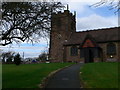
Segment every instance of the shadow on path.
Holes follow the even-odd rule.
[[[49,79],[51,80],[49,80],[47,85],[46,88],[80,88],[80,81],[79,77],[80,67],[84,64],[79,64],[81,63],[77,64],[76,64],[62,70],[58,72]]]

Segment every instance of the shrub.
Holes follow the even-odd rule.
[[[47,53],[43,52],[43,53],[39,55],[38,60],[45,61],[47,60]]]
[[[13,57],[11,56],[7,58],[6,62],[7,64],[11,64],[12,62]]]
[[[16,65],[20,65],[21,61],[21,58],[19,52],[16,56],[15,54],[14,61],[14,62]]]

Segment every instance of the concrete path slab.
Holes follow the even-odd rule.
[[[49,79],[51,80],[49,80],[47,85],[46,88],[80,88],[80,83],[79,76],[80,68],[83,64],[78,63],[78,64],[73,65],[58,72]]]

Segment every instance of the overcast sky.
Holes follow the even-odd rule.
[[[69,10],[73,13],[75,10],[76,12],[76,23],[77,23],[76,25],[77,31],[94,30],[93,29],[103,28],[116,27],[118,26],[118,15],[115,15],[114,10],[109,10],[109,8],[110,8],[108,4],[105,5],[97,8],[93,7],[89,7],[93,4],[100,1],[101,0],[66,0],[66,3],[70,4],[69,5]],[[18,52],[22,55],[24,51],[25,57],[25,58],[30,57],[37,57],[40,53],[48,50],[48,45],[49,39],[47,42],[45,39],[41,39],[41,42],[39,43],[35,43],[34,45],[25,43],[21,43],[20,45],[12,44],[14,45],[9,45],[4,47],[0,47],[1,50],[2,48],[4,52],[9,51],[13,51]]]

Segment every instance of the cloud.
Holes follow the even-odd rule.
[[[69,8],[71,11],[75,11],[73,10],[81,12],[85,10],[84,5],[83,3],[72,2],[68,2],[69,6]]]
[[[37,57],[43,52],[40,51],[38,52],[24,52],[24,58],[32,58]],[[19,52],[21,56],[22,58],[23,56],[23,52]]]
[[[77,2],[73,1],[75,2],[68,1],[67,4],[69,5],[69,9],[71,12],[76,11],[78,15],[79,13],[83,14],[81,13],[84,12],[88,9],[88,7],[92,5],[91,3],[83,2]]]
[[[100,0],[64,0],[67,2],[77,2],[84,3],[82,2],[89,3],[94,3],[102,1]]]
[[[89,7],[93,4],[96,4],[94,3],[101,1],[99,0],[68,0],[69,5],[70,9],[71,12],[76,11],[77,13],[75,14],[77,14],[76,18],[76,22],[77,26],[76,24],[77,31],[86,30],[101,28],[105,28],[114,27],[118,26],[118,19],[117,14],[115,17],[114,11],[109,10],[107,6],[107,4],[101,7],[96,8],[92,7]]]
[[[115,14],[114,12],[117,11],[115,9],[109,10],[111,7],[109,3],[107,3],[103,5],[102,5],[99,7],[91,6],[94,4],[100,1],[101,0],[68,0],[69,8],[70,11],[72,12],[76,11],[77,13],[77,18],[80,17],[86,16],[92,14],[97,13],[101,14],[105,16],[106,15],[110,15],[108,16]]]
[[[118,26],[118,18],[114,16],[106,17],[101,16],[96,14],[92,14],[92,15],[86,17],[78,18],[77,19],[77,31],[85,30],[89,29],[88,30],[92,29],[103,28],[113,27]]]
[[[68,2],[77,2],[84,3],[88,3],[93,4],[101,2],[106,2],[106,4],[111,2],[112,0],[63,0],[61,1]],[[116,3],[118,2],[118,0],[114,0],[112,1]]]
[[[26,47],[22,46],[24,47],[18,47],[10,48],[6,47],[0,48],[0,49],[4,49],[3,50],[2,52],[6,52],[11,51],[18,53],[20,53],[22,57],[24,51],[25,57],[25,58],[30,57],[38,57],[38,55],[39,55],[43,52],[47,52],[48,51],[48,47],[43,46],[41,47],[42,46],[38,47],[32,46],[34,47],[27,46],[29,47],[25,46]]]
[[[24,51],[25,57],[25,58],[30,57],[38,57],[38,55],[39,55],[43,52],[47,52],[49,47],[48,47],[47,43],[48,45],[49,39],[47,42],[46,39],[42,38],[41,37],[41,41],[38,43],[34,43],[34,45],[33,45],[29,43],[25,43],[27,42],[22,43],[19,45],[14,43],[14,44],[6,46],[1,46],[0,49],[4,50],[1,52],[15,51],[13,52],[20,53],[22,57]]]

